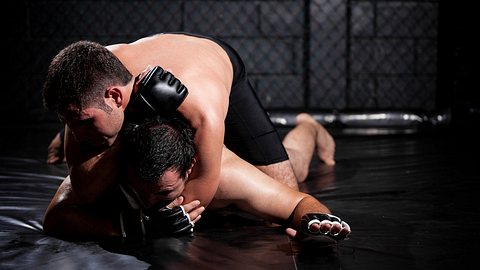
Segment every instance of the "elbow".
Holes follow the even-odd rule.
[[[45,234],[51,236],[58,237],[62,235],[62,227],[63,227],[60,221],[62,217],[59,213],[58,209],[55,208],[57,207],[49,207],[45,213],[43,219],[43,230]]]
[[[77,236],[69,228],[73,226],[74,220],[69,220],[69,214],[67,210],[60,204],[53,205],[55,206],[50,205],[47,209],[44,215],[43,220],[43,230],[46,235],[69,241],[70,240],[77,240]]]

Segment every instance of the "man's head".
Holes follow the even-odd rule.
[[[118,97],[111,89],[115,86],[126,86],[132,79],[132,75],[114,54],[100,44],[89,41],[78,41],[61,50],[53,59],[49,67],[43,89],[43,100],[46,108],[58,113],[60,118],[69,126],[78,140],[94,144],[103,144],[110,139],[115,137],[119,131],[123,122],[123,114],[119,111],[114,111],[121,108]]]
[[[171,201],[181,195],[183,191],[185,182],[191,172],[195,160],[194,131],[187,121],[180,116],[171,116],[167,117],[158,117],[147,121],[137,126],[128,129],[125,133],[126,156],[128,163],[128,181],[137,193],[144,204],[149,207],[161,201]]]

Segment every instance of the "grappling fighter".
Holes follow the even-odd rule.
[[[180,83],[172,74],[178,77],[188,89],[188,94],[183,96],[177,109],[195,130],[195,144],[197,157],[195,177],[190,177],[182,194],[186,205],[194,200],[200,202],[199,207],[207,207],[218,189],[223,146],[223,142],[238,155],[275,179],[297,189],[297,181],[302,181],[304,172],[293,172],[292,161],[287,154],[290,150],[287,142],[285,149],[277,133],[250,86],[242,61],[231,47],[216,39],[180,33],[154,35],[128,44],[118,44],[105,47],[93,42],[81,41],[72,44],[59,52],[54,58],[49,68],[43,91],[46,107],[57,112],[59,116],[65,123],[65,152],[69,173],[68,179],[74,192],[68,202],[53,204],[45,220],[46,228],[55,231],[57,223],[52,221],[65,219],[64,213],[75,222],[89,214],[96,215],[92,210],[103,194],[114,185],[121,175],[122,154],[122,140],[119,133],[123,126],[127,108],[137,92],[138,86],[132,74],[141,74],[141,80],[150,71],[144,67],[161,65],[167,71],[161,80],[168,77],[169,87],[177,90]],[[326,164],[333,164],[334,141],[322,127],[316,131],[316,141],[312,146],[317,148],[320,157]]]

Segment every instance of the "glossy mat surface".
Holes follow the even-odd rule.
[[[479,135],[471,132],[455,133],[447,130],[434,133],[418,135],[360,136],[335,136],[337,144],[336,166],[329,169],[316,161],[312,164],[309,179],[301,185],[301,189],[317,197],[352,226],[353,232],[349,240],[328,244],[311,239],[301,242],[291,240],[277,227],[266,226],[260,219],[227,211],[208,217],[197,229],[195,237],[159,239],[140,242],[66,242],[43,234],[41,222],[44,210],[66,172],[65,165],[49,166],[45,164],[45,146],[57,127],[33,126],[29,127],[2,127],[0,158],[0,269],[301,269],[457,269],[477,262],[477,246],[479,242],[480,208],[478,201],[480,182]]]

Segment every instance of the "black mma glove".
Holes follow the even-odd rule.
[[[154,238],[168,236],[173,236],[177,237],[187,235],[191,235],[193,232],[193,222],[191,222],[189,217],[182,206],[176,206],[178,207],[170,208],[164,207],[148,214],[141,209],[131,209],[124,211],[120,214],[120,222],[122,231],[122,235],[124,238],[139,237],[146,236],[144,237]]]
[[[327,236],[335,240],[340,240],[345,239],[349,235],[351,231],[350,226],[346,222],[341,220],[340,218],[336,216],[331,214],[314,213],[310,213],[303,216],[301,222],[301,231],[306,234],[314,236],[323,235]],[[313,230],[312,226],[314,223],[321,225],[325,223],[328,223],[332,225],[329,231],[323,232],[319,229],[318,231]],[[335,226],[333,225],[339,225],[341,229],[338,232],[334,233],[330,230]]]
[[[126,238],[139,237],[144,237],[142,236],[153,238],[165,236],[177,236],[192,235],[194,225],[189,216],[185,211],[182,205],[171,208],[164,206],[164,202],[161,202],[157,205],[146,209],[139,204],[137,199],[132,196],[134,191],[124,186],[121,186],[122,191],[126,198],[129,204],[120,214],[120,225],[122,233],[122,237]]]
[[[188,90],[174,75],[158,66],[156,66],[148,72],[140,82],[137,92],[133,94],[126,110],[126,118],[130,121],[135,123],[145,119],[153,117],[159,114],[173,114],[184,100],[188,94]]]

